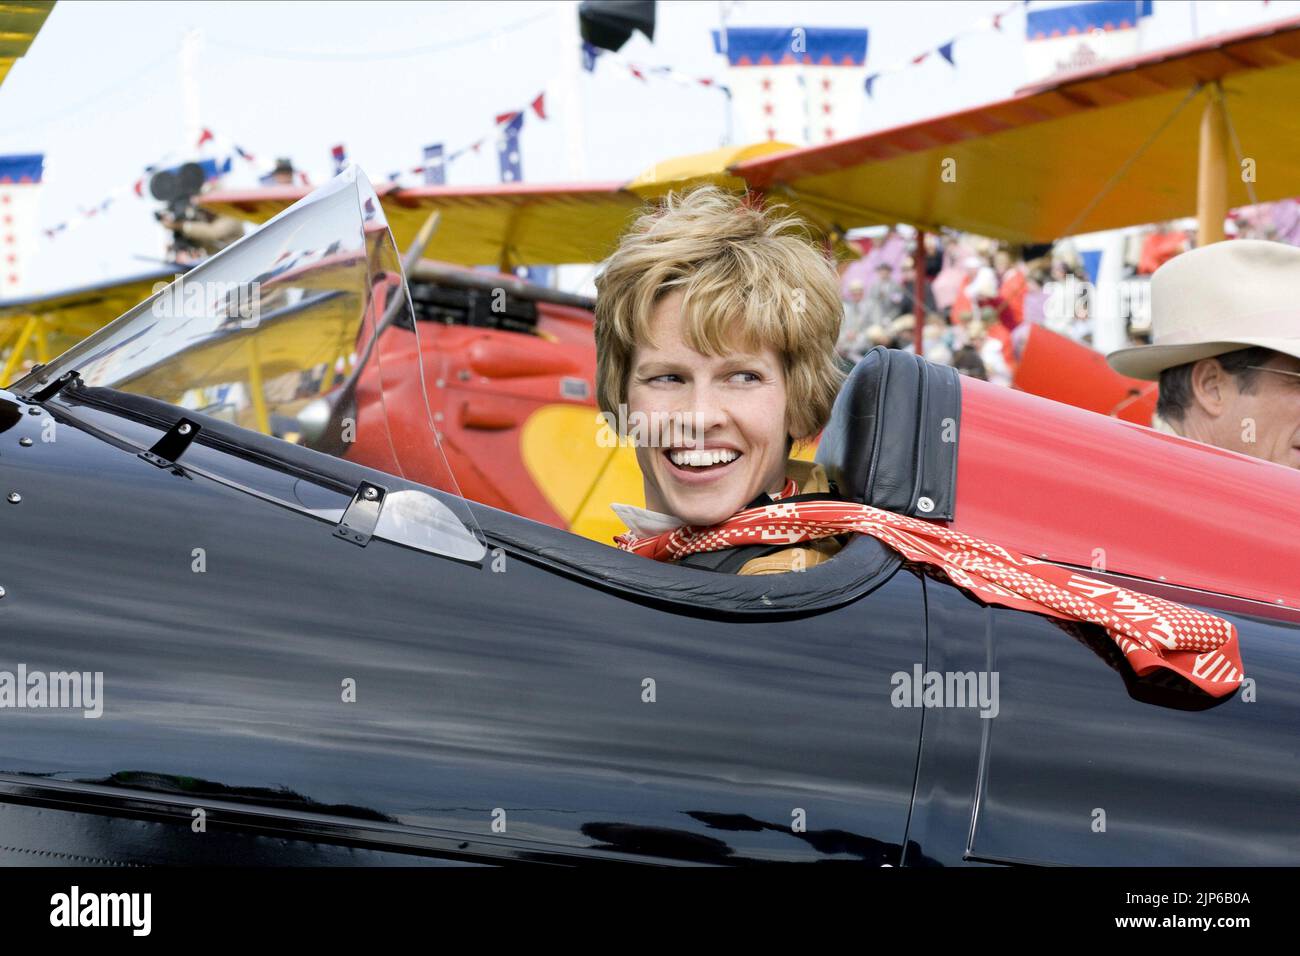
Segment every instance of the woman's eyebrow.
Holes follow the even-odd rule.
[[[725,368],[733,368],[739,366],[748,366],[771,367],[772,363],[767,359],[761,355],[749,353],[740,353],[727,356],[722,363]]]
[[[633,371],[634,374],[644,375],[653,372],[660,373],[681,371],[682,367],[679,363],[675,363],[671,361],[662,359],[650,359],[636,364]]]
[[[665,358],[647,358],[633,365],[632,375],[661,374],[668,372],[682,373],[690,368],[688,364]],[[733,370],[744,367],[772,368],[774,364],[760,354],[746,353],[736,353],[720,357],[715,368],[719,370]]]

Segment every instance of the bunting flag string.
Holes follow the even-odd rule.
[[[116,188],[101,200],[91,205],[78,207],[79,217],[61,222],[42,230],[47,239],[52,239],[61,234],[75,229],[105,212],[119,199],[129,194],[141,199],[149,198],[145,187],[152,174],[180,165],[183,161],[194,161],[191,157],[174,150],[142,168],[141,174],[131,183]],[[209,180],[229,173],[235,155],[250,165],[255,163],[254,155],[236,144],[221,137],[208,127],[203,127],[195,144],[195,150],[216,152],[218,156],[201,158],[197,161]],[[302,184],[310,185],[305,173],[300,173]]]
[[[598,59],[606,59],[627,70],[630,75],[642,82],[648,82],[649,77],[665,79],[684,87],[701,86],[718,90],[730,98],[731,92],[729,86],[713,77],[704,77],[686,74],[670,66],[662,65],[649,66],[629,60],[620,53],[599,48],[584,41],[581,47],[583,68],[588,72],[594,73]]]
[[[423,164],[409,168],[410,175],[421,176],[427,183],[445,183],[445,166],[468,152],[479,153],[483,145],[490,140],[501,141],[506,128],[515,123],[517,128],[522,126],[525,115],[530,112],[543,121],[549,119],[546,93],[542,90],[523,107],[497,116],[492,131],[457,150],[445,154],[440,143],[437,147],[425,147]],[[57,223],[42,230],[48,240],[75,229],[104,212],[121,197],[132,194],[139,199],[148,199],[147,184],[152,175],[190,159],[173,150],[160,159],[145,166],[138,177],[130,184],[119,187],[97,202],[88,206],[78,206],[78,218]],[[228,173],[235,157],[250,165],[256,165],[256,155],[242,146],[207,127],[203,127],[195,144],[195,151],[217,153],[217,158],[208,157],[198,160],[209,179]],[[335,173],[339,172],[347,163],[345,144],[336,144],[330,151]],[[296,174],[301,185],[310,187],[311,183],[306,173],[300,170]],[[389,174],[389,181],[397,182],[406,171],[399,170]]]
[[[932,53],[936,53],[951,66],[956,67],[954,49],[957,41],[963,38],[992,30],[1001,33],[1003,19],[1009,14],[1025,6],[1024,0],[1016,0],[1002,10],[987,17],[982,17],[974,22],[971,27],[955,34],[951,38],[934,48],[923,51],[909,58],[897,61],[886,67],[869,71],[864,80],[864,89],[868,98],[872,97],[875,84],[880,77],[900,72],[911,67],[924,63]]]
[[[485,143],[492,142],[499,147],[509,137],[517,137],[526,117],[530,112],[543,121],[549,120],[545,88],[521,107],[497,116],[491,130],[457,149],[446,151],[442,143],[425,147],[421,164],[391,172],[388,176],[389,182],[398,183],[406,175],[417,176],[427,184],[445,183],[446,167],[468,153],[479,154]],[[146,166],[132,183],[115,190],[102,200],[89,207],[79,207],[80,219],[61,222],[43,230],[50,239],[102,213],[124,195],[133,194],[140,199],[146,198],[148,180],[155,173],[186,160],[174,151],[163,158]],[[683,85],[695,85],[718,89],[730,97],[727,86],[710,77],[688,77],[672,67],[632,64],[619,55],[583,44],[583,56],[588,69],[594,71],[596,56],[605,56],[627,67],[632,74],[645,82],[651,77],[667,79]],[[250,165],[257,163],[255,154],[207,127],[203,127],[194,146],[194,150],[223,151],[223,162],[216,165],[222,172],[229,171],[233,156]],[[347,162],[345,145],[338,144],[330,149],[336,174]],[[310,182],[305,172],[299,171],[298,178],[302,185],[309,186]]]
[[[521,108],[496,115],[492,129],[461,148],[444,153],[440,145],[435,155],[427,152],[425,163],[405,169],[391,172],[388,177],[389,182],[398,183],[403,175],[420,176],[426,183],[431,174],[438,181],[445,183],[445,168],[467,153],[478,154],[486,142],[500,143],[506,135],[506,128],[517,119],[519,127],[523,125],[524,117],[530,112],[543,121],[548,120],[546,94],[544,89]],[[430,165],[431,160],[436,164],[436,168]]]

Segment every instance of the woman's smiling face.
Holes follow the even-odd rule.
[[[655,307],[649,322],[650,340],[636,347],[627,389],[628,420],[675,424],[652,433],[653,444],[639,444],[636,453],[643,474],[647,508],[676,516],[691,525],[710,526],[725,520],[762,493],[776,493],[784,486],[786,462],[786,385],[782,357],[770,346],[757,353],[732,352],[714,357],[695,351],[683,338],[681,291],[666,295]]]

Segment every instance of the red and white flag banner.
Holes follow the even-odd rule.
[[[1140,677],[1159,669],[1176,673],[1215,698],[1234,693],[1244,676],[1236,628],[1223,618],[1147,594],[1133,591],[1018,553],[935,522],[905,516],[863,504],[840,501],[782,501],[797,492],[790,479],[771,504],[744,509],[722,524],[706,528],[687,526],[638,539],[630,531],[614,539],[620,548],[660,561],[673,561],[691,554],[752,545],[787,545],[849,533],[871,535],[910,561],[944,573],[951,582],[986,603],[1103,627]]]

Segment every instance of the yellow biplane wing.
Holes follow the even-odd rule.
[[[645,200],[658,199],[673,190],[685,190],[699,185],[710,184],[733,190],[745,190],[747,182],[734,172],[735,166],[746,161],[788,152],[796,148],[783,142],[765,142],[738,147],[728,147],[703,153],[681,156],[655,164],[628,183],[626,189]]]
[[[505,272],[517,265],[596,262],[606,257],[642,201],[617,183],[549,185],[513,184],[494,186],[425,186],[376,190],[398,247],[405,250],[432,212],[441,213],[439,224],[424,252],[427,258],[463,265],[495,264]],[[199,204],[213,212],[261,224],[310,192],[306,187],[277,186],[247,191],[216,191],[199,197]]]
[[[300,398],[303,375],[317,376],[322,390],[354,366],[363,316],[366,307],[367,263],[366,257],[344,252],[313,260],[259,280],[257,319],[244,322],[237,317],[215,323],[192,323],[194,337],[179,347],[173,342],[151,362],[149,349],[158,341],[143,342],[137,355],[126,349],[111,359],[118,367],[85,370],[85,381],[92,386],[103,373],[110,376],[116,389],[143,394],[185,407],[205,407],[231,387],[238,385],[250,400],[235,410],[237,423],[269,435],[272,431],[270,404],[281,414],[296,401],[276,397],[291,393]],[[163,310],[171,315],[175,306]]]
[[[178,267],[168,267],[132,277],[84,286],[52,293],[0,301],[0,357],[4,362],[0,382],[8,385],[25,365],[49,361],[152,295],[158,283],[167,284],[185,269]]]
[[[1011,99],[825,145],[741,161],[731,170],[740,178],[819,222],[851,226],[906,223],[932,230],[945,226],[1014,242],[1045,242],[1066,236],[1185,217],[1198,212],[1198,156],[1204,180],[1221,191],[1219,209],[1300,195],[1300,125],[1285,120],[1300,102],[1300,22],[1299,18],[1212,37],[1067,75],[1021,90]],[[1219,154],[1215,166],[1205,169],[1206,152]],[[1221,132],[1208,140],[1203,131],[1207,125]]]
[[[19,0],[19,2],[0,2],[0,84],[2,84],[16,61],[25,55],[55,5],[54,0]]]
[[[360,301],[356,295],[323,292],[261,320],[255,329],[245,330],[236,325],[205,336],[183,350],[167,356],[166,360],[114,384],[117,389],[143,394],[179,405],[187,391],[240,383],[260,383],[320,366],[330,367],[356,347]],[[267,432],[261,422],[248,427]]]
[[[739,162],[792,149],[785,143],[765,143],[673,158],[653,166],[631,181],[584,184],[510,184],[479,186],[425,186],[406,188],[390,186],[378,193],[398,247],[405,249],[430,214],[440,212],[439,225],[424,253],[427,258],[463,265],[495,265],[505,273],[520,265],[599,262],[608,256],[645,202],[669,192],[708,182],[735,189],[745,186],[730,170]],[[245,191],[215,191],[199,197],[198,203],[214,213],[263,223],[308,193],[307,187],[277,186]]]

